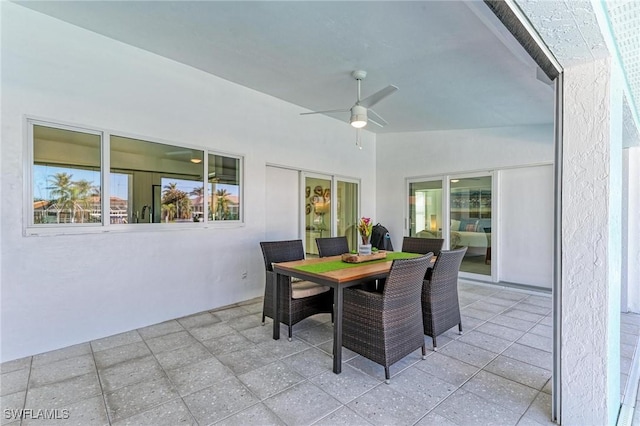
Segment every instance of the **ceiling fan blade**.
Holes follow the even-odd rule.
[[[333,110],[329,110],[319,111],[310,112],[300,113],[300,115],[320,114],[329,113],[333,113],[348,112],[351,110],[349,109],[337,109]]]
[[[390,85],[385,88],[361,100],[359,103],[362,106],[369,108],[373,106],[388,96],[389,96],[398,90],[397,86]]]
[[[368,121],[373,123],[379,126],[379,127],[383,127],[389,123],[379,115],[372,110],[370,108],[368,111]]]

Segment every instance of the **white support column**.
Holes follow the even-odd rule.
[[[619,349],[620,303],[622,172],[622,93],[618,73],[612,70],[610,58],[603,58],[564,69],[562,196],[562,287],[561,377],[562,423],[569,425],[615,425],[620,405],[620,368]]]

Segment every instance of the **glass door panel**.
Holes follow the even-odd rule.
[[[305,176],[304,194],[303,194],[305,214],[304,218],[305,234],[305,246],[307,255],[312,257],[318,255],[317,247],[315,239],[321,237],[331,237],[332,214],[331,203],[331,178],[309,176]]]
[[[461,266],[460,271],[470,273],[491,276],[491,260],[492,176],[480,176],[479,177],[455,178],[450,179],[450,247],[454,249],[466,246],[468,249]]]
[[[443,219],[442,212],[442,180],[414,182],[409,184],[409,190],[410,194],[409,201],[409,236],[427,238],[442,238]]]
[[[351,250],[356,249],[358,244],[357,237],[358,203],[358,184],[353,182],[337,181],[337,192],[336,197],[337,209],[336,213],[337,217],[337,236],[346,236]]]

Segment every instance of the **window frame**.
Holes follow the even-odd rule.
[[[184,229],[233,228],[245,226],[244,218],[245,188],[244,170],[245,162],[244,155],[185,143],[180,143],[146,136],[134,135],[126,132],[110,130],[96,126],[87,126],[54,120],[26,116],[24,121],[23,178],[23,236],[85,234],[112,232],[158,231]],[[239,173],[239,187],[238,191],[239,205],[238,220],[208,220],[208,202],[204,203],[205,218],[202,222],[125,224],[111,224],[109,219],[111,190],[110,185],[111,164],[110,159],[110,142],[112,136],[128,138],[180,148],[203,151],[204,159],[202,163],[203,178],[202,182],[206,189],[208,182],[207,175],[209,155],[213,155],[232,158],[238,161]],[[100,136],[100,174],[101,220],[97,223],[56,223],[38,224],[34,223],[34,193],[33,186],[35,178],[34,173],[34,125]]]

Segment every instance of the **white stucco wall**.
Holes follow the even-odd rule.
[[[560,355],[561,365],[562,424],[615,424],[620,404],[620,361],[619,352],[621,240],[622,109],[621,90],[608,58],[566,68],[564,74],[563,127],[562,226],[562,318]]]
[[[626,175],[623,190],[623,266],[622,270],[623,294],[623,302],[622,311],[640,313],[640,147],[630,147],[623,150],[624,162],[624,168]]]
[[[362,179],[362,211],[375,211],[375,138],[364,131],[363,151],[354,147],[355,133],[349,125],[323,116],[299,117],[300,108],[180,64],[40,14],[9,2],[1,2],[2,48],[2,100],[1,311],[1,362],[86,341],[259,296],[263,290],[263,264],[258,243],[265,235],[265,179],[267,162]],[[23,195],[26,116],[115,130],[145,137],[190,144],[245,156],[244,193],[245,225],[234,227],[163,231],[149,230],[118,233],[37,237],[23,237]]]

